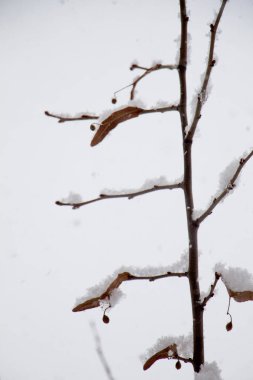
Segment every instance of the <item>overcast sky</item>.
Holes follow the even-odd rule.
[[[143,373],[140,357],[160,336],[188,334],[191,330],[191,311],[188,285],[186,279],[167,279],[151,283],[126,283],[121,288],[127,296],[110,313],[110,325],[102,324],[102,310],[96,309],[77,314],[71,312],[75,300],[122,265],[145,266],[166,265],[177,261],[187,246],[185,213],[182,193],[178,190],[153,193],[130,201],[122,199],[99,202],[77,210],[57,207],[54,202],[67,196],[70,191],[80,194],[85,201],[96,196],[105,188],[114,189],[139,188],[146,180],[164,176],[171,182],[182,175],[181,134],[178,115],[173,113],[145,115],[120,125],[98,146],[90,148],[93,132],[89,130],[90,121],[58,124],[56,120],[45,116],[43,111],[75,113],[90,111],[98,114],[113,107],[110,101],[115,91],[130,83],[137,73],[128,70],[133,59],[147,67],[157,60],[170,64],[176,61],[180,26],[178,0],[0,0],[1,87],[0,169],[1,233],[0,284],[0,376],[1,380],[60,380],[107,379],[96,353],[90,321],[95,321],[104,351],[116,380],[135,379],[193,379],[192,367],[185,365],[177,372],[172,362],[162,361]],[[219,186],[219,173],[233,160],[240,157],[253,146],[252,70],[253,42],[253,0],[236,1],[230,0],[225,10],[215,52],[218,63],[211,76],[212,90],[205,106],[194,145],[194,194],[196,209],[204,209]],[[214,277],[213,266],[220,261],[247,269],[253,273],[253,159],[243,171],[238,187],[200,227],[200,273],[202,290],[207,290]],[[216,360],[221,369],[224,380],[252,380],[253,303],[231,303],[234,328],[229,334],[225,330],[228,299],[224,286],[220,282],[217,295],[207,306],[205,315],[206,361]],[[209,25],[221,1],[188,0],[190,43],[190,63],[188,69],[189,116],[191,113],[191,100],[199,86],[207,55]],[[160,101],[177,102],[179,94],[177,72],[160,71],[149,76],[139,85],[137,96],[150,108]],[[128,102],[129,90],[118,94],[118,106]]]

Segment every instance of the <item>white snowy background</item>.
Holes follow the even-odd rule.
[[[77,298],[85,295],[86,289],[97,284],[120,266],[166,266],[178,261],[188,244],[182,192],[178,190],[158,192],[128,201],[124,199],[99,202],[77,210],[57,206],[53,203],[73,192],[88,200],[98,195],[103,188],[117,189],[138,188],[147,180],[164,176],[171,182],[182,175],[181,134],[178,115],[174,113],[145,115],[120,125],[98,146],[90,148],[92,134],[89,121],[58,124],[56,120],[45,116],[44,111],[75,113],[89,111],[97,113],[114,107],[110,101],[114,91],[130,83],[138,73],[128,70],[133,59],[148,67],[155,60],[173,64],[176,59],[180,26],[178,15],[179,5],[177,0],[0,0],[1,87],[0,188],[1,213],[0,304],[0,380],[60,380],[107,379],[98,357],[90,322],[95,321],[106,357],[116,380],[132,379],[193,379],[192,366],[184,364],[179,372],[175,369],[174,362],[160,361],[144,373],[140,356],[162,336],[188,335],[191,330],[191,309],[187,279],[166,279],[155,282],[128,282],[121,287],[126,296],[110,313],[111,324],[102,324],[102,310],[96,309],[74,314],[71,310]],[[215,51],[219,61],[212,74],[212,90],[203,112],[194,146],[194,192],[196,209],[204,209],[219,186],[219,174],[231,162],[253,146],[252,69],[253,39],[253,0],[236,1],[230,0],[225,10]],[[243,170],[238,186],[200,227],[200,273],[202,290],[206,291],[214,278],[213,267],[218,261],[253,271],[253,159]],[[252,341],[253,302],[231,304],[234,328],[230,333],[226,332],[228,295],[224,286],[220,281],[216,297],[209,302],[205,315],[206,361],[217,361],[224,380],[253,380]],[[190,15],[189,30],[191,37],[190,62],[187,74],[189,89],[189,113],[192,98],[198,88],[206,63],[209,27],[220,4],[220,0],[187,0]],[[140,82],[137,95],[149,108],[159,101],[175,102],[179,95],[177,72],[159,71]],[[118,105],[127,103],[129,90],[118,94]]]

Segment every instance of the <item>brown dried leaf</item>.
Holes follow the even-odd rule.
[[[103,121],[96,133],[91,142],[91,146],[94,146],[101,142],[107,135],[111,130],[115,128],[118,124],[130,119],[137,117],[143,112],[143,109],[136,107],[130,107],[130,106],[114,112],[107,118]]]
[[[231,289],[227,288],[230,297],[232,297],[235,301],[240,302],[253,301],[253,291],[232,291]]]
[[[157,360],[164,359],[169,359],[168,352],[171,351],[174,353],[170,356],[173,357],[175,354],[177,357],[177,345],[175,344],[173,344],[169,346],[156,353],[147,360],[144,364],[143,369],[146,370],[150,368]]]
[[[83,311],[100,306],[100,300],[106,299],[107,298],[109,299],[111,294],[114,289],[118,288],[121,284],[123,282],[131,278],[132,276],[131,274],[127,272],[122,272],[124,273],[118,274],[118,275],[114,281],[109,285],[105,292],[100,295],[100,296],[93,298],[90,299],[76,306],[72,311],[75,312]]]

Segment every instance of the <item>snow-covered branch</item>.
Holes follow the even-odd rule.
[[[90,114],[86,114],[82,113],[75,116],[71,116],[64,114],[54,114],[47,111],[45,111],[45,115],[51,117],[58,119],[59,124],[60,123],[63,123],[68,121],[87,120],[92,120],[99,119],[99,116],[94,115]]]
[[[197,225],[201,224],[212,212],[215,207],[221,202],[222,202],[226,195],[234,189],[236,180],[238,179],[240,173],[244,166],[249,160],[253,155],[253,149],[252,149],[249,154],[239,160],[239,162],[235,171],[224,190],[218,195],[214,197],[214,198],[211,204],[204,213],[199,216],[195,221]]]
[[[206,70],[204,76],[203,82],[199,93],[198,94],[196,107],[192,124],[186,137],[187,140],[192,140],[199,121],[201,117],[201,112],[204,102],[206,98],[206,93],[210,77],[211,72],[216,63],[214,56],[214,49],[217,31],[219,24],[221,18],[226,4],[228,0],[222,0],[221,6],[215,20],[215,22],[210,25],[210,44],[208,57]]]
[[[177,370],[181,368],[181,361],[185,363],[189,363],[193,364],[192,353],[192,348],[193,338],[191,333],[187,336],[173,336],[163,337],[158,340],[153,347],[149,349],[143,357],[144,361],[143,369],[146,370],[150,368],[155,362],[162,359],[166,359],[168,360],[173,359],[177,360],[176,366]]]
[[[117,276],[110,284],[104,292],[96,297],[85,300],[87,301],[82,302],[73,308],[73,312],[83,311],[101,306],[101,301],[106,300],[104,301],[108,302],[108,307],[111,307],[110,299],[114,292],[122,283],[122,282],[136,280],[144,280],[153,281],[164,278],[171,277],[187,277],[187,272],[169,272],[157,275],[145,276],[139,276],[133,275],[128,272],[124,272],[117,275]]]
[[[71,198],[70,201],[65,200],[63,201],[56,201],[56,205],[63,206],[69,206],[73,208],[73,209],[77,209],[83,206],[100,201],[108,199],[122,198],[126,198],[130,200],[136,197],[147,194],[153,192],[163,190],[170,190],[182,188],[183,186],[182,182],[172,184],[156,185],[154,185],[149,188],[140,189],[135,191],[133,190],[129,192],[124,192],[118,193],[114,191],[108,191],[108,194],[103,194],[105,193],[100,194],[99,197],[87,201],[81,202],[73,202]]]

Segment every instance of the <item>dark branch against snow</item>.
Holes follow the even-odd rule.
[[[239,176],[240,173],[244,166],[249,160],[253,155],[253,150],[245,157],[240,159],[239,162],[238,166],[234,174],[229,182],[227,186],[218,196],[214,198],[211,204],[207,209],[200,217],[195,220],[195,223],[198,225],[202,223],[212,212],[217,205],[227,196],[229,192],[233,190],[236,185],[235,184],[236,181]]]
[[[168,185],[154,185],[152,188],[138,191],[129,193],[119,194],[100,194],[100,196],[91,200],[82,202],[66,202],[56,201],[56,205],[63,206],[70,206],[74,209],[76,209],[89,204],[108,199],[122,198],[126,198],[130,200],[138,196],[161,190],[170,190],[182,188],[183,186],[182,182],[180,182],[180,183]]]
[[[201,117],[201,112],[204,102],[206,98],[206,93],[210,77],[211,72],[216,63],[214,59],[214,50],[216,35],[220,20],[224,10],[226,4],[228,0],[223,0],[215,21],[214,23],[210,25],[210,44],[208,58],[207,65],[201,89],[198,95],[197,103],[192,124],[189,131],[187,135],[187,139],[191,140],[193,137],[198,124],[198,122]]]
[[[61,123],[67,122],[69,121],[86,120],[92,120],[99,119],[99,116],[86,114],[82,114],[79,116],[73,116],[73,117],[62,115],[58,115],[51,113],[47,111],[45,111],[45,115],[51,117],[58,119],[58,122]]]

